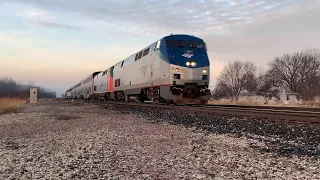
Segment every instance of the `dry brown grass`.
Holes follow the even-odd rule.
[[[234,101],[223,99],[219,99],[221,100],[210,100],[209,99],[208,104],[227,105],[238,105],[257,106],[273,106],[298,107],[316,108],[320,108],[320,103],[315,101],[301,101],[296,104],[285,104],[282,102],[275,102],[267,104],[264,104],[264,101],[245,100]]]
[[[17,98],[0,98],[0,114],[6,113],[15,112],[17,108],[23,104],[25,104],[27,101],[27,99]]]
[[[320,108],[320,102],[312,101],[303,101],[298,105],[308,107]]]
[[[222,105],[220,104],[227,105],[242,105],[261,106],[266,105],[262,102],[253,101],[247,100],[243,100],[233,101],[233,102],[230,100],[210,100],[209,99],[208,104],[213,104]]]

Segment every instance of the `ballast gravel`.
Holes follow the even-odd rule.
[[[263,142],[269,146],[259,147],[260,151],[273,152],[283,156],[287,156],[296,155],[300,156],[305,155],[316,158],[320,158],[320,125],[310,124],[289,124],[286,122],[277,121],[276,119],[264,118],[258,117],[250,118],[242,116],[230,115],[214,113],[192,112],[186,112],[182,110],[173,110],[169,108],[153,108],[149,107],[133,106],[110,104],[105,104],[104,106],[109,109],[115,109],[119,110],[123,113],[131,113],[146,118],[152,122],[164,122],[176,125],[181,125],[187,128],[192,128],[198,131],[204,131],[208,133],[225,134],[229,134],[238,137],[244,136],[248,138]]]
[[[60,101],[42,101],[35,105],[24,105],[18,113],[0,115],[0,179],[320,179],[319,142],[319,126],[277,124],[261,119],[255,121],[247,118],[215,114],[206,115],[188,112],[108,104],[102,108],[97,105],[80,102]]]

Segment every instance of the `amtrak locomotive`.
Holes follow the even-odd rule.
[[[210,65],[205,42],[201,39],[190,35],[170,35],[160,39],[154,43],[103,71],[94,72],[69,89],[66,93],[66,98],[80,98],[88,100],[93,99],[102,100],[123,101],[127,102],[133,100],[143,102],[147,100],[160,103],[191,104],[206,104],[210,97],[210,91],[208,88],[210,77]]]

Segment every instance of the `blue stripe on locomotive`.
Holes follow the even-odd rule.
[[[171,35],[165,37],[161,39],[161,44],[160,48],[161,54],[160,52],[160,57],[171,64],[175,64],[180,66],[192,68],[198,68],[204,66],[209,66],[210,64],[208,56],[205,48],[190,48],[186,47],[182,48],[173,48],[167,47],[166,41],[170,40],[175,41],[184,41],[185,45],[188,42],[201,42],[205,44],[203,40],[199,38],[193,36],[185,35]],[[189,58],[182,56],[186,50],[187,51],[192,49],[193,53],[193,57]],[[198,64],[195,67],[187,66],[186,65],[187,60],[188,61],[194,61]]]

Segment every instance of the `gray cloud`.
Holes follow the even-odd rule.
[[[215,65],[220,66],[225,62],[234,60],[251,61],[260,66],[264,66],[277,55],[287,52],[291,52],[304,49],[310,47],[320,48],[320,24],[317,22],[320,17],[320,0],[225,0],[115,0],[97,0],[93,1],[83,0],[72,1],[58,0],[35,0],[31,1],[19,0],[3,0],[9,2],[15,2],[35,5],[37,7],[59,14],[70,13],[70,16],[74,15],[88,18],[93,20],[91,26],[95,28],[101,28],[105,33],[104,24],[115,24],[125,30],[119,32],[112,30],[115,34],[124,35],[132,33],[135,37],[140,37],[146,34],[153,34],[157,35],[173,33],[180,33],[197,35],[202,38],[207,42],[212,59],[213,64],[212,69],[216,71]],[[59,22],[51,23],[38,22],[38,25],[74,29],[73,25],[66,26]]]
[[[316,4],[313,6],[304,6],[304,9],[299,6],[293,6],[280,15],[278,14],[259,17],[250,23],[240,23],[229,26],[231,32],[239,32],[229,36],[210,36],[204,35],[203,38],[206,39],[210,51],[223,54],[214,57],[218,59],[251,61],[261,66],[266,66],[268,62],[272,60],[275,56],[283,54],[283,53],[303,50],[307,48],[320,48],[320,24],[316,22],[320,17],[320,6]]]
[[[45,27],[54,28],[59,28],[73,30],[83,30],[85,29],[76,26],[63,24],[52,22],[45,21],[33,20],[28,20],[28,22],[36,25]]]
[[[109,1],[101,0],[90,1],[86,0],[69,1],[59,0],[35,0],[31,1],[19,0],[11,0],[8,2],[15,2],[32,4],[47,10],[66,12],[78,14],[108,23],[120,22],[124,24],[133,24],[153,32],[157,30],[162,33],[176,31],[205,33],[207,27],[207,33],[215,33],[228,34],[228,27],[236,23],[245,23],[256,17],[277,12],[280,9],[290,6],[296,2],[302,2],[295,0],[271,0],[267,1],[245,0],[232,1],[230,0],[146,0],[119,0],[117,1],[113,0]],[[214,27],[223,27],[218,32]],[[306,0],[309,1],[317,1],[315,0]]]

